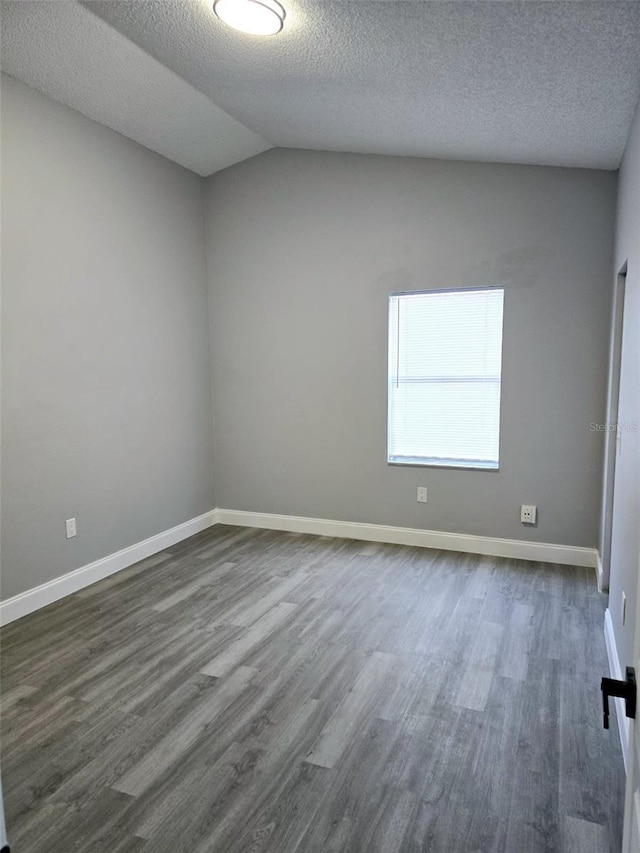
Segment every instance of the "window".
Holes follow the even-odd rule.
[[[499,433],[503,302],[504,290],[500,286],[484,289],[450,290],[391,294],[389,298],[388,423],[388,462],[397,464],[449,466],[468,468],[495,469],[499,468]]]

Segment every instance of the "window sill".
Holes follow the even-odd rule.
[[[490,472],[500,472],[499,464],[495,463],[489,463],[473,462],[469,461],[459,462],[452,460],[434,461],[418,458],[409,458],[402,460],[396,459],[387,459],[387,464],[392,467],[417,467],[440,468],[456,470],[474,470]]]

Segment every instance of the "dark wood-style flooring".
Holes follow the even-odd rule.
[[[412,548],[218,526],[7,627],[2,632],[2,769],[8,830],[13,853],[303,853],[544,853],[603,853],[620,850],[623,769],[614,715],[609,732],[602,729],[599,680],[607,670],[602,628],[605,599],[597,593],[592,570]]]

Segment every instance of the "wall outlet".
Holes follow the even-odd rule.
[[[621,598],[621,623],[624,627],[626,619],[626,595],[623,590]]]
[[[521,505],[521,514],[520,519],[522,524],[535,524],[537,516],[537,509],[535,505]]]
[[[70,519],[66,520],[65,524],[66,526],[66,535],[67,539],[75,537],[77,534],[77,527],[75,517]]]
[[[428,491],[427,487],[417,487],[417,502],[427,503],[428,499]]]

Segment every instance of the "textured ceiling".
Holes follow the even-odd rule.
[[[484,2],[373,0],[283,0],[288,13],[283,32],[271,40],[248,37],[224,27],[212,13],[210,0],[91,0],[80,5],[58,2],[3,2],[3,64],[9,73],[203,174],[273,146],[431,157],[617,169],[640,91],[640,4],[639,0]]]
[[[6,2],[0,4],[2,30],[1,68],[18,79],[176,162],[202,175],[206,175],[268,149],[271,145],[225,112],[202,93],[98,18],[75,3],[58,0]]]

